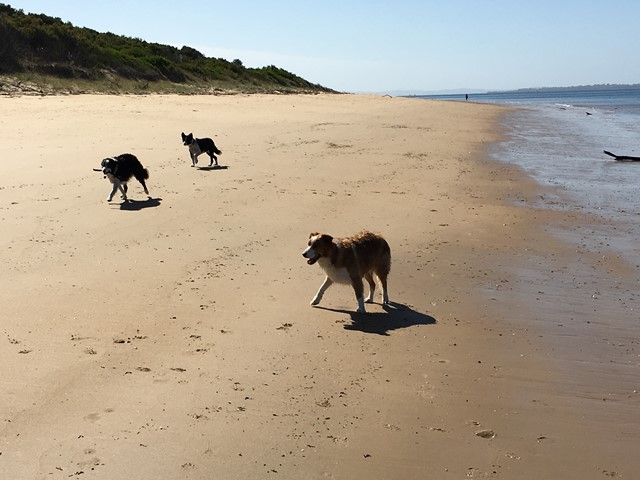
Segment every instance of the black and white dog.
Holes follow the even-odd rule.
[[[216,146],[214,142],[211,138],[194,138],[192,132],[186,135],[183,131],[181,135],[182,137],[183,145],[188,146],[192,162],[192,166],[195,166],[198,162],[197,157],[203,153],[207,153],[211,159],[209,166],[213,166],[214,160],[216,167],[218,164],[216,154],[221,155],[222,153]]]
[[[137,179],[143,187],[146,194],[149,194],[145,181],[149,178],[148,170],[144,168],[136,156],[128,153],[104,159],[101,164],[103,173],[113,185],[113,187],[106,200],[110,202],[118,189],[120,189],[123,199],[127,201],[127,183],[133,176]]]

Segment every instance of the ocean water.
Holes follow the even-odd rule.
[[[558,196],[553,198],[546,195],[536,207],[584,212],[602,218],[601,225],[587,234],[583,232],[578,241],[606,242],[634,266],[640,265],[640,162],[618,162],[603,153],[604,149],[618,155],[640,156],[640,88],[620,89],[585,89],[571,91],[537,92],[513,92],[478,94],[470,95],[468,101],[509,105],[517,108],[504,118],[504,127],[508,139],[495,145],[491,153],[494,159],[518,165],[540,184],[553,187]],[[464,94],[422,97],[442,100],[465,101]]]
[[[609,414],[598,407],[604,399],[620,399],[618,414],[637,409],[637,395],[628,393],[638,391],[637,369],[640,365],[640,321],[640,162],[619,162],[604,154],[604,149],[619,155],[640,157],[640,88],[628,90],[589,90],[565,92],[470,95],[469,102],[495,103],[516,107],[504,117],[505,140],[494,145],[490,153],[495,160],[517,165],[544,187],[531,206],[565,212],[570,222],[558,222],[547,230],[580,254],[571,258],[543,257],[533,249],[521,253],[517,261],[505,268],[512,274],[509,286],[502,292],[488,286],[486,292],[491,299],[511,306],[514,322],[527,331],[536,331],[551,353],[549,358],[567,394],[594,402],[589,404],[602,419]],[[431,97],[443,100],[465,101],[464,96]],[[526,314],[518,314],[521,305],[527,305]]]

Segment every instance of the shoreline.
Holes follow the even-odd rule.
[[[591,266],[625,276],[615,261],[576,251],[548,232],[550,224],[580,225],[583,219],[529,207],[542,189],[517,168],[487,158],[488,143],[498,140],[501,107],[355,95],[321,96],[249,96],[227,97],[42,97],[2,98],[8,118],[0,127],[2,138],[40,138],[38,143],[17,146],[9,140],[0,143],[5,158],[21,157],[23,161],[1,165],[2,259],[9,273],[1,282],[7,344],[0,357],[7,388],[0,396],[4,422],[0,435],[0,465],[15,478],[67,478],[81,471],[95,478],[254,478],[272,474],[284,478],[423,478],[426,471],[442,478],[602,478],[602,474],[629,478],[638,466],[633,454],[640,428],[629,420],[639,396],[621,391],[606,401],[598,398],[607,386],[579,382],[571,393],[555,359],[569,328],[578,347],[581,333],[568,319],[578,314],[587,287],[575,289],[572,273],[577,264],[588,282],[599,281]],[[352,313],[355,303],[348,288],[332,287],[318,309],[307,305],[323,277],[299,258],[310,231],[320,230],[340,236],[365,228],[383,233],[392,246],[391,313],[374,304],[365,320]],[[104,203],[109,185],[91,170],[104,157],[134,151],[151,173],[149,203],[134,182],[129,187],[136,211]],[[179,139],[180,131],[214,136],[227,170],[201,171],[189,167],[188,154]],[[611,365],[591,364],[584,378],[610,371]],[[595,336],[594,345],[609,356],[621,348],[603,347]],[[604,293],[601,309],[616,303]],[[562,360],[562,365],[579,364],[580,357]],[[555,312],[569,293],[566,311]]]

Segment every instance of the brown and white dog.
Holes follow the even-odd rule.
[[[367,231],[363,231],[353,236],[341,238],[334,238],[327,234],[311,233],[308,242],[308,247],[303,251],[303,256],[308,259],[307,264],[312,265],[317,262],[326,274],[326,279],[311,302],[311,305],[318,305],[327,289],[334,283],[351,284],[354,290],[358,304],[357,313],[366,313],[364,302],[372,303],[375,287],[373,275],[377,276],[381,284],[383,305],[388,304],[387,278],[390,271],[391,257],[390,247],[385,239],[378,235]],[[364,295],[363,276],[367,281],[370,288],[369,296],[365,299]]]

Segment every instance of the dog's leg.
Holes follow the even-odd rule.
[[[310,304],[313,305],[318,305],[327,289],[333,284],[333,280],[332,280],[327,276],[315,296],[312,300]]]
[[[128,188],[126,183],[124,183],[118,182],[120,190],[121,190],[123,200],[127,201],[127,192]]]
[[[118,189],[119,189],[120,183],[118,180],[114,180],[111,192],[110,193],[107,198],[107,202],[111,202],[113,197]]]
[[[358,304],[357,313],[366,313],[364,301],[364,288],[361,276],[360,276],[359,272],[357,273],[350,272],[350,275],[352,283]]]
[[[380,281],[382,289],[382,297],[383,305],[388,305],[389,303],[389,299],[387,287],[387,274],[378,274],[378,277]]]
[[[145,194],[149,195],[149,192],[147,188],[146,184],[144,180],[140,180],[140,182],[143,187]]]
[[[208,166],[212,166],[215,160],[215,165],[218,166],[217,158],[212,152],[208,152],[211,158],[210,165]]]
[[[364,301],[367,303],[372,303],[374,298],[375,286],[376,288],[375,282],[371,273],[369,272],[367,273],[366,273],[364,277],[367,281],[369,285],[370,289],[370,291],[369,295]]]
[[[192,161],[192,167],[195,167],[197,163],[197,155],[190,152],[190,154]]]

